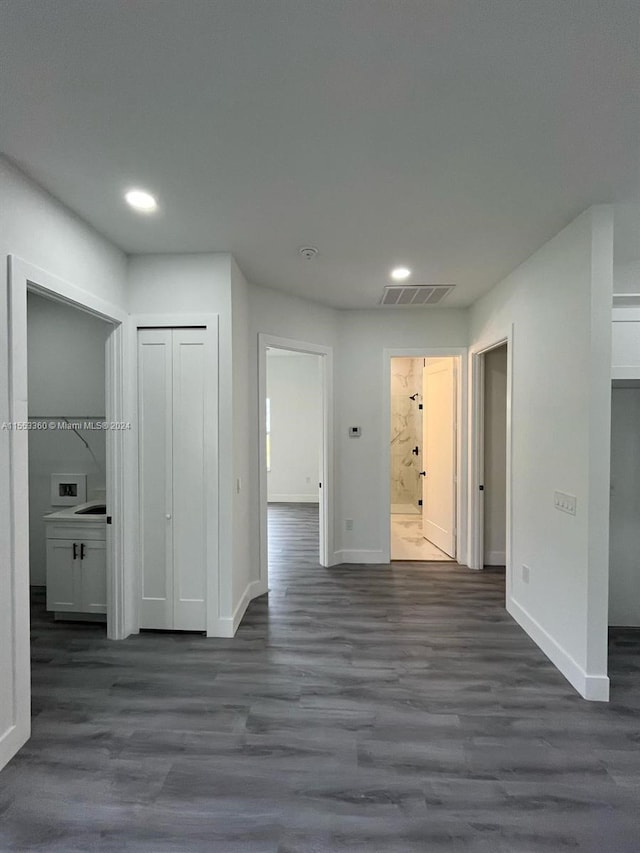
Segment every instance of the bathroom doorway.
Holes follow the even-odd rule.
[[[457,412],[458,406],[459,358],[454,356],[432,357],[391,357],[390,380],[391,422],[390,443],[390,560],[451,562],[457,557],[458,459]]]

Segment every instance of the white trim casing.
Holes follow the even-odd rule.
[[[381,447],[388,448],[391,425],[391,359],[396,357],[419,358],[432,358],[453,357],[457,359],[456,408],[456,560],[463,565],[467,557],[467,426],[466,408],[467,394],[467,347],[426,347],[422,348],[383,348],[383,407]],[[391,469],[390,452],[380,453],[380,473],[385,497],[380,502],[380,527],[382,538],[380,552],[351,552],[352,553],[380,553],[381,559],[365,561],[385,564],[390,562],[390,527],[391,505],[390,483]],[[356,560],[344,559],[345,563]]]
[[[268,496],[266,452],[266,397],[267,375],[267,348],[275,348],[320,356],[322,399],[322,485],[320,489],[319,510],[320,547],[319,560],[321,566],[333,565],[336,561],[334,553],[333,503],[333,351],[331,347],[258,333],[258,432],[260,543],[260,575],[258,590],[253,596],[264,594],[268,588],[268,546],[267,513]]]

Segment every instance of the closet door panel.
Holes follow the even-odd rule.
[[[172,369],[172,330],[146,329],[138,332],[139,455],[140,541],[141,585],[140,628],[173,629],[172,527]]]
[[[206,630],[206,512],[205,489],[205,434],[206,390],[205,371],[207,367],[205,329],[173,329],[173,560],[174,628],[181,630]]]

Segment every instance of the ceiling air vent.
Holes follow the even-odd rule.
[[[434,305],[440,303],[454,287],[454,285],[389,285],[384,288],[384,292],[379,304],[385,306],[422,305]]]

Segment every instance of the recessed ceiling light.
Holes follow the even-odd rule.
[[[406,267],[401,266],[393,269],[390,274],[391,278],[395,281],[404,281],[408,279],[411,275],[411,270]]]
[[[158,205],[154,196],[147,192],[140,189],[131,189],[125,193],[125,201],[135,210],[142,213],[151,213],[157,210]]]

